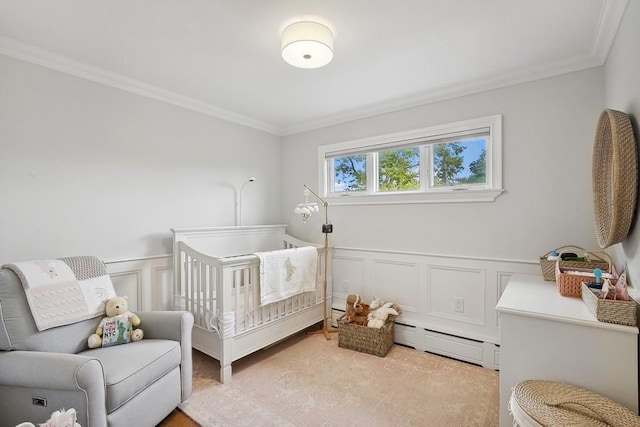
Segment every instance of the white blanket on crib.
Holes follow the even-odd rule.
[[[309,246],[296,248],[256,253],[260,260],[260,287],[261,305],[265,305],[282,300],[301,293],[315,291],[316,287],[317,263],[317,248]]]

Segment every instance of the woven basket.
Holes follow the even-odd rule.
[[[627,114],[614,110],[606,109],[601,113],[597,126],[593,150],[592,165],[593,198],[596,233],[599,245],[604,248],[620,242],[625,239],[628,235],[636,206],[638,171],[636,153],[636,144],[630,120]]]
[[[340,320],[338,321],[339,335],[339,347],[357,351],[381,357],[385,356],[393,345],[394,327],[394,323],[389,321],[381,328],[372,328],[351,323],[345,323]]]
[[[542,426],[579,426],[584,427],[595,426],[602,427],[606,426],[617,427],[640,427],[640,417],[627,408],[616,402],[589,390],[565,383],[540,380],[526,380],[514,385],[512,397],[518,405],[532,418]]]
[[[600,299],[593,291],[582,282],[582,298],[586,305],[599,321],[630,326],[637,326],[637,305],[634,300],[626,301],[622,300]]]
[[[396,316],[390,315],[382,328],[373,328],[352,323],[344,323],[342,317],[338,319],[339,339],[338,343],[339,347],[357,351],[381,357],[384,357],[392,347],[394,342],[394,321]],[[399,309],[395,304],[393,308],[400,313]]]
[[[593,268],[577,268],[573,267],[566,269],[560,266],[560,260],[557,260],[555,268],[555,275],[559,293],[563,296],[580,298],[582,293],[582,282],[589,281],[589,276],[571,274],[570,272],[575,271],[587,273],[593,273]],[[617,275],[609,257],[606,253],[602,252],[602,256],[607,259],[607,268],[602,270],[614,275],[613,279],[610,279],[612,284],[615,284],[617,280]],[[595,256],[592,252],[587,251],[588,254]]]
[[[573,269],[592,269],[599,268],[603,270],[607,269],[609,265],[608,261],[594,254],[586,261],[560,260],[560,268]],[[554,251],[550,251],[541,257],[540,258],[540,264],[544,280],[549,281],[556,281],[555,273],[556,260],[548,260],[547,257]],[[566,252],[573,249],[580,253],[585,252],[585,249],[575,245],[566,245],[554,250],[558,252]]]

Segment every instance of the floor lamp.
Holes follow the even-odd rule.
[[[328,222],[328,202],[323,199],[305,184],[303,193],[305,197],[305,202],[297,205],[294,212],[301,215],[303,223],[307,222],[313,214],[319,212],[318,204],[314,202],[309,202],[309,195],[313,195],[323,204],[325,212],[325,222],[322,226],[322,231],[325,235],[324,246],[323,298],[324,302],[323,327],[321,331],[315,331],[311,333],[323,333],[326,339],[330,340],[330,333],[338,332],[338,330],[330,327],[327,314],[327,284],[328,262],[328,235],[333,232],[333,225]]]

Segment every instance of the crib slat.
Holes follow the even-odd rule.
[[[209,321],[226,312],[233,312],[235,323],[234,335],[274,321],[322,302],[321,287],[317,285],[316,292],[298,294],[281,301],[272,303],[265,306],[260,306],[260,285],[259,262],[257,258],[248,262],[245,256],[239,257],[236,264],[229,258],[215,258],[200,254],[187,247],[180,247],[179,259],[181,259],[179,283],[175,288],[182,302],[181,307],[192,312],[197,325],[209,329]],[[323,270],[318,270],[317,283],[321,283]],[[323,263],[320,253],[317,262]],[[283,246],[291,248],[295,245],[288,244]]]
[[[215,290],[215,277],[216,279],[215,271],[215,267],[209,264],[207,264],[208,271],[207,269],[208,280],[206,289],[205,304],[207,308],[207,315],[209,319],[217,319],[216,307]]]

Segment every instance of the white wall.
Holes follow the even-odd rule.
[[[331,238],[335,246],[451,255],[530,260],[534,260],[552,248],[572,243],[588,248],[596,247],[591,200],[591,152],[595,126],[604,102],[603,69],[598,68],[472,95],[290,136],[283,138],[283,163],[286,169],[286,177],[283,181],[283,209],[292,233],[300,237],[320,241],[322,217],[314,217],[306,226],[292,213],[294,205],[302,200],[302,183],[318,187],[317,168],[317,146],[322,145],[496,114],[503,114],[503,181],[506,192],[491,203],[354,206],[330,206],[330,215],[335,231]]]
[[[606,107],[622,111],[629,114],[637,143],[640,139],[640,57],[638,49],[640,42],[640,1],[630,1],[605,66],[605,93]],[[623,243],[613,246],[618,262],[622,268],[627,267],[631,281],[636,287],[640,285],[640,228],[638,224],[638,208],[636,208],[636,217],[629,236]]]
[[[278,223],[282,222],[280,190],[280,138],[258,131],[0,55],[0,263],[37,258],[92,254],[107,260],[126,259],[172,253],[170,227],[234,225],[236,189],[251,176],[256,176],[257,182],[247,185],[244,192],[244,224]]]

